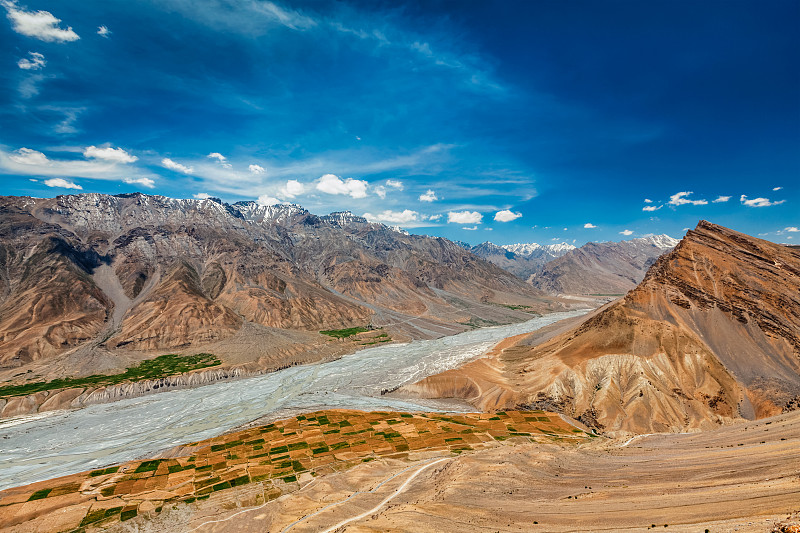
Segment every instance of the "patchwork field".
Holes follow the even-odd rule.
[[[165,505],[181,502],[189,504],[207,499],[213,493],[250,484],[259,484],[258,496],[253,503],[258,504],[295,491],[315,478],[379,458],[412,459],[420,452],[440,451],[452,456],[499,445],[504,442],[580,442],[594,437],[562,421],[559,415],[540,411],[449,415],[426,413],[370,412],[332,410],[312,413],[182,446],[169,453],[171,458],[136,461],[37,483],[0,492],[0,528],[11,528],[15,531],[88,531],[131,519],[139,515],[156,516]]]

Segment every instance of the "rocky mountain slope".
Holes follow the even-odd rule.
[[[260,333],[289,329],[313,332],[369,324],[399,328],[406,337],[438,335],[468,328],[464,324],[523,321],[530,315],[504,307],[500,304],[523,304],[540,313],[560,306],[520,280],[445,239],[409,235],[344,212],[318,217],[296,205],[264,206],[249,201],[230,205],[217,200],[180,200],[140,194],[118,195],[85,194],[47,199],[0,197],[0,379],[19,374],[19,367],[52,360],[66,354],[82,353],[73,362],[93,360],[86,372],[97,371],[98,353],[109,355],[112,368],[114,354],[191,350],[260,328]],[[243,355],[219,353],[223,358]],[[248,344],[234,341],[227,346]]]
[[[529,275],[528,279],[536,288],[552,294],[613,295],[620,295],[635,287],[643,278],[648,269],[659,256],[675,247],[679,241],[666,235],[657,235],[620,242],[588,243],[546,263]]]
[[[710,427],[743,418],[761,418],[798,407],[800,396],[800,252],[796,249],[760,240],[702,220],[672,251],[660,257],[649,270],[643,282],[623,298],[602,309],[576,327],[538,344],[527,338],[511,340],[488,357],[405,388],[408,393],[438,397],[463,397],[485,409],[525,405],[559,409],[603,431],[648,433]]]
[[[522,243],[499,246],[487,241],[471,248],[472,253],[506,270],[523,279],[527,279],[532,274],[537,271],[546,263],[562,256],[576,247],[567,243],[561,243],[549,245],[541,245],[537,243]]]

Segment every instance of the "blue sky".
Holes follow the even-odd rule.
[[[187,198],[209,195],[228,201],[294,202],[318,214],[342,209],[409,230],[475,243],[490,240],[496,243],[613,240],[663,232],[678,238],[701,218],[780,242],[800,242],[800,1],[567,1],[274,2],[253,0],[80,1],[0,0],[0,194],[43,196],[84,192],[120,193],[137,191]]]

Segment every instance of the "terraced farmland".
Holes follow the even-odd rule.
[[[144,514],[158,514],[164,505],[207,499],[213,493],[252,483],[260,484],[263,502],[296,490],[314,478],[381,457],[414,459],[420,452],[440,451],[444,454],[459,454],[514,441],[575,442],[589,438],[587,434],[565,423],[556,413],[514,411],[483,414],[448,415],[428,413],[372,412],[332,410],[312,413],[186,445],[169,454],[175,458],[136,461],[10,489],[0,492],[0,528],[24,524],[20,530],[62,530],[85,531]]]

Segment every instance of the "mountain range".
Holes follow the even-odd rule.
[[[523,243],[498,246],[488,241],[471,248],[473,253],[528,281],[535,287],[547,293],[581,295],[621,295],[633,288],[642,280],[647,270],[660,255],[673,248],[679,241],[666,235],[654,235],[620,242],[590,242],[578,248],[567,243],[544,245],[536,243]]]
[[[409,235],[343,211],[319,217],[296,205],[262,206],[250,201],[229,205],[217,199],[182,200],[138,194],[119,195],[83,194],[51,198],[1,197],[0,204],[0,372],[5,380],[21,374],[12,369],[47,361],[36,370],[59,368],[51,360],[80,351],[71,372],[85,373],[117,364],[114,354],[192,351],[216,342],[214,351],[224,359],[246,361],[250,348],[238,341],[219,344],[226,339],[258,334],[273,340],[278,347],[288,344],[283,331],[296,331],[289,344],[316,342],[318,331],[359,326],[390,326],[400,338],[443,336],[479,325],[514,322],[530,318],[530,314],[510,308],[521,305],[533,313],[560,309],[563,305],[503,270],[445,239]]]

